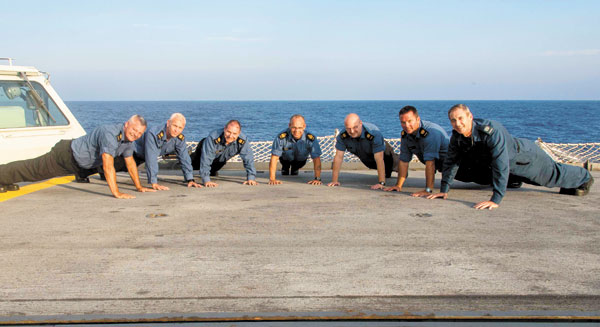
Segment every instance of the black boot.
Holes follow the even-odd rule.
[[[15,184],[7,184],[9,185],[4,185],[4,186],[7,192],[8,191],[18,191],[20,189],[19,185]]]

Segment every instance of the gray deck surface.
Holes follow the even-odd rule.
[[[375,171],[342,171],[342,187],[309,186],[312,172],[301,172],[299,177],[282,178],[284,185],[268,186],[266,173],[258,174],[259,187],[242,186],[245,175],[242,171],[221,171],[218,188],[189,189],[181,185],[181,176],[160,175],[171,190],[154,193],[135,193],[127,174],[119,175],[120,189],[138,196],[132,200],[114,200],[105,183],[93,176],[91,184],[63,184],[0,203],[0,317],[46,315],[100,315],[233,312],[385,312],[562,310],[600,312],[600,182],[587,197],[560,196],[557,189],[529,186],[508,192],[499,210],[481,211],[470,208],[473,204],[490,198],[491,188],[456,182],[448,200],[411,199],[410,193],[424,187],[423,171],[412,171],[403,193],[390,193],[368,189],[377,180]],[[330,181],[330,172],[324,171],[324,181]],[[395,183],[395,173],[387,184]]]

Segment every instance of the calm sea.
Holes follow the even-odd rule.
[[[577,143],[600,142],[600,101],[403,101],[123,101],[68,101],[67,104],[87,132],[99,125],[122,122],[133,114],[140,114],[146,118],[151,125],[164,124],[172,112],[180,112],[186,116],[187,124],[184,133],[188,140],[199,140],[207,135],[211,130],[222,127],[230,119],[238,119],[242,124],[243,130],[249,137],[251,141],[272,140],[278,132],[286,128],[290,116],[297,113],[305,116],[307,123],[307,129],[318,136],[333,135],[335,128],[342,129],[345,115],[352,112],[359,114],[362,120],[377,125],[382,131],[385,138],[399,138],[401,130],[398,117],[398,110],[406,105],[413,105],[418,109],[422,119],[435,122],[450,132],[451,127],[447,118],[447,110],[456,103],[464,103],[468,105],[476,118],[486,118],[500,121],[515,136],[534,140],[540,137],[543,141],[558,143]]]

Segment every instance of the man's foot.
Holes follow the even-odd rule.
[[[106,177],[105,177],[104,173],[99,173],[100,180],[105,181],[106,181]]]
[[[515,181],[517,182],[510,182],[507,184],[507,188],[514,189],[516,189],[522,187],[523,182],[519,181]]]
[[[90,181],[88,177],[84,177],[84,178],[76,176],[74,177],[76,177],[75,182],[80,183],[90,183]]]
[[[588,194],[590,189],[594,182],[594,178],[590,174],[590,179],[586,182],[576,188],[561,188],[559,193],[562,194],[578,196],[584,196]]]
[[[5,187],[6,191],[18,191],[20,189],[19,185],[15,184],[10,184],[6,185],[2,185]]]
[[[299,170],[292,170],[290,174],[291,175],[295,176],[299,174]]]
[[[4,193],[7,192],[6,187],[4,185],[0,185],[0,193]]]
[[[288,169],[282,169],[281,172],[281,174],[285,176],[290,175],[290,170]]]
[[[219,176],[218,171],[214,172],[212,172],[211,171],[210,176],[216,177],[214,176]]]

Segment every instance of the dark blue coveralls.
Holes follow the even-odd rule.
[[[496,121],[481,119],[473,119],[472,137],[465,137],[455,131],[452,132],[447,156],[444,162],[440,192],[447,193],[460,168],[462,172],[461,181],[483,184],[489,184],[490,178],[493,189],[493,194],[490,200],[499,205],[506,191],[510,175],[515,179],[529,184],[548,187],[558,187],[570,189],[579,187],[590,179],[591,175],[587,170],[580,167],[555,162],[554,160],[531,140],[516,138],[510,135],[503,125]]]

